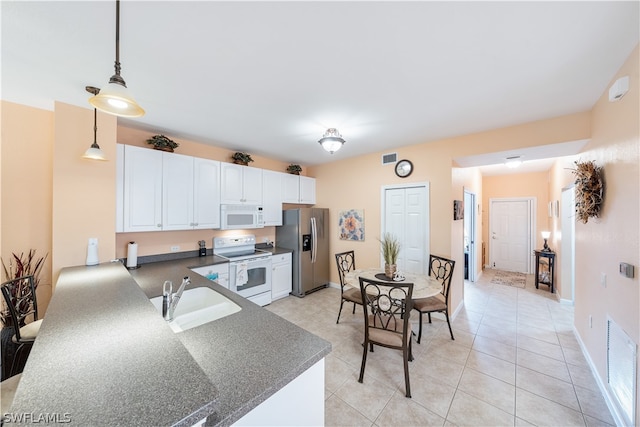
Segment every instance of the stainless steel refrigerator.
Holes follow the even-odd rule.
[[[329,228],[329,211],[325,208],[302,208],[283,211],[283,225],[276,227],[276,246],[292,250],[292,294],[299,297],[303,297],[310,292],[326,286],[330,283]]]

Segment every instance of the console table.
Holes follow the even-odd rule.
[[[535,250],[535,285],[538,289],[540,284],[549,285],[551,293],[554,293],[554,281],[555,259],[556,252],[551,251]]]

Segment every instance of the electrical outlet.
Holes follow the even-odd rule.
[[[171,246],[170,250],[172,251],[170,252],[178,252],[180,250],[180,246],[176,245],[172,246]]]
[[[601,273],[601,286],[605,288],[607,287],[607,283],[606,285],[607,278],[606,273]]]
[[[593,320],[592,315],[589,315],[589,328],[592,328],[593,326]]]

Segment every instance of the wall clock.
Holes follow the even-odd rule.
[[[406,159],[405,159],[398,161],[395,166],[395,172],[398,177],[405,178],[409,176],[412,172],[413,170],[413,166],[412,162]]]

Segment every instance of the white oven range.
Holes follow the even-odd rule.
[[[271,303],[271,276],[272,272],[270,252],[260,250],[255,248],[255,235],[243,235],[241,236],[219,237],[213,238],[213,253],[229,260],[229,289],[259,305],[264,306]]]

